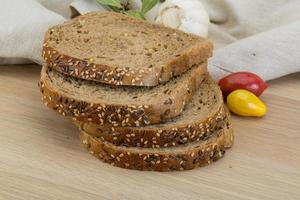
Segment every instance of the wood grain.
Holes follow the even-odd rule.
[[[68,120],[47,109],[41,102],[37,83],[39,75],[40,67],[33,65],[23,66],[0,66],[0,198],[5,200],[68,199],[176,199],[226,199],[230,200],[279,199],[300,199],[300,73],[292,75],[270,82],[268,91],[262,96],[268,107],[267,116],[261,119],[233,117],[236,139],[234,147],[228,152],[224,158],[210,166],[189,171],[183,172],[160,173],[135,171],[116,168],[103,163],[87,153],[79,144],[77,130]]]

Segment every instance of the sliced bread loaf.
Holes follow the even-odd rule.
[[[43,67],[41,74],[40,89],[43,94],[42,99],[47,106],[55,110],[64,116],[72,117],[76,120],[85,122],[89,121],[100,125],[123,126],[132,126],[136,127],[159,123],[178,116],[183,110],[186,104],[191,101],[193,95],[205,77],[206,69],[206,63],[192,68],[182,75],[166,83],[151,88],[147,87],[113,87],[109,85],[75,78],[63,75],[49,68]]]
[[[120,85],[149,86],[154,86],[167,81],[173,77],[181,74],[193,66],[201,63],[207,60],[212,54],[212,43],[203,38],[176,30],[133,18],[125,15],[112,12],[93,12],[78,17],[61,25],[50,28],[45,37],[42,55],[48,66],[64,74],[84,79],[93,80],[99,82]]]
[[[125,147],[117,146],[90,135],[83,131],[81,132],[80,137],[82,142],[89,152],[101,160],[114,166],[131,169],[142,170],[166,171],[179,170],[188,170],[200,166],[208,165],[212,162],[217,160],[223,156],[226,149],[232,146],[233,142],[233,132],[231,124],[229,123],[229,125],[220,130],[216,131],[207,140],[191,143],[187,145],[176,147],[171,147],[154,149],[134,147]]]
[[[82,130],[93,136],[99,137],[104,140],[117,146],[139,147],[148,148],[154,148],[176,146],[196,141],[205,140],[215,131],[223,127],[226,120],[229,116],[227,109],[223,106],[222,95],[220,90],[216,83],[208,76],[207,76],[193,97],[192,101],[185,108],[181,115],[164,123],[142,127],[122,127],[102,126],[94,123],[80,122],[76,123]]]

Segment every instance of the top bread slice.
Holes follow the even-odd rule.
[[[45,36],[42,55],[48,66],[66,75],[108,84],[119,85],[142,86],[155,86],[183,73],[192,67],[206,61],[212,54],[212,43],[206,39],[169,28],[113,12],[93,12],[78,17],[63,24],[55,26],[49,29]]]
[[[121,126],[123,127],[127,126],[136,127],[159,123],[178,116],[183,110],[186,104],[190,102],[195,92],[205,77],[206,68],[207,62],[189,70],[181,76],[174,78],[165,84],[161,84],[155,87],[142,87],[114,86],[76,78],[64,75],[50,68],[43,67],[41,74],[40,89],[43,94],[42,99],[46,105],[63,115],[71,117],[76,120],[85,122],[89,121],[101,125]]]

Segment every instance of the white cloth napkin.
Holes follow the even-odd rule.
[[[199,0],[204,4],[210,16],[211,24],[209,28],[209,36],[213,41],[215,45],[214,57],[209,60],[209,69],[212,75],[217,79],[229,73],[239,71],[251,71],[259,75],[266,80],[270,80],[281,76],[295,72],[300,71],[300,0],[253,0],[249,1],[223,0]],[[44,33],[49,27],[62,22],[79,13],[83,14],[90,11],[105,10],[94,0],[1,0],[0,11],[0,64],[24,63],[33,62],[42,64],[41,49]]]

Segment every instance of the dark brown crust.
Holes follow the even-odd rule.
[[[136,127],[159,123],[178,116],[183,110],[186,103],[190,102],[194,93],[197,89],[205,76],[201,76],[206,67],[198,66],[196,71],[191,75],[188,87],[189,88],[177,94],[171,104],[166,104],[163,102],[153,105],[148,105],[146,101],[144,105],[117,105],[109,104],[109,102],[97,103],[82,101],[74,99],[59,93],[47,83],[46,79],[47,75],[45,66],[42,68],[40,84],[40,90],[42,93],[42,100],[45,104],[47,106],[64,116],[72,117],[74,120],[86,122],[91,122],[102,125],[120,126],[122,127],[127,126]]]
[[[158,128],[138,127],[140,128],[132,127],[120,127],[102,126],[95,124],[91,123],[79,122],[75,122],[79,129],[87,133],[92,136],[98,137],[105,141],[117,146],[136,147],[151,148],[155,148],[177,146],[197,141],[207,140],[206,139],[217,130],[221,129],[226,126],[226,125],[230,119],[230,115],[228,110],[222,106],[212,112],[210,116],[207,116],[207,120],[196,121],[196,120],[184,125],[178,126],[179,125],[168,126],[160,129]]]
[[[184,147],[175,147],[167,148],[170,150],[165,150],[166,148],[162,148],[158,150],[138,148],[118,147],[106,142],[101,141],[101,139],[91,136],[84,132],[81,132],[80,137],[81,141],[91,154],[103,161],[117,167],[139,170],[158,171],[189,170],[198,167],[207,165],[223,157],[226,149],[231,147],[233,143],[233,131],[231,125],[230,126],[219,131],[212,137],[206,141]]]
[[[49,40],[49,31],[55,29],[53,26],[46,34],[44,41],[42,55],[47,65],[55,70],[67,75],[88,80],[117,85],[146,86],[155,86],[161,83],[166,82],[175,76],[182,74],[193,66],[205,62],[212,54],[213,44],[208,40],[202,39],[197,43],[193,46],[187,49],[179,55],[171,60],[167,61],[161,69],[152,70],[152,69],[143,70],[119,68],[115,66],[111,66],[100,64],[96,64],[91,61],[83,60],[66,55],[65,55],[57,49],[55,49],[48,44],[47,40]],[[141,20],[129,19],[134,21],[134,23],[148,23]],[[175,33],[182,31],[174,30],[171,31]],[[151,24],[151,26],[162,26],[155,24]],[[160,27],[164,29],[170,29],[166,27]],[[81,18],[85,16],[80,16]]]

